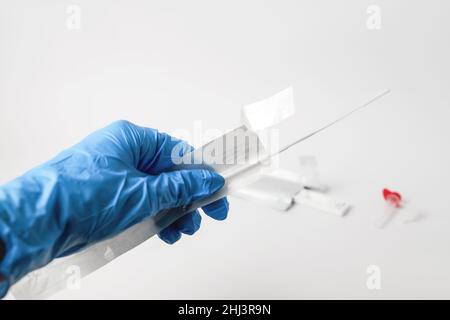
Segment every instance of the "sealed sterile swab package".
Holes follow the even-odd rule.
[[[247,179],[260,172],[268,161],[260,161],[261,158],[267,158],[266,153],[256,134],[248,130],[245,126],[241,126],[183,157],[180,161],[179,168],[186,166],[206,165],[224,176],[226,183],[224,188],[216,194],[205,200],[195,202],[188,206],[164,210],[155,216],[135,225],[113,238],[98,243],[80,252],[67,257],[57,259],[46,266],[30,273],[12,287],[12,293],[16,299],[44,299],[65,288],[73,275],[75,269],[81,278],[95,271],[158,233],[184,215],[225,196],[234,189],[245,185]]]

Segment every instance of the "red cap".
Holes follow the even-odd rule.
[[[386,188],[384,188],[383,191],[383,196],[385,200],[390,202],[394,204],[396,207],[400,207],[400,203],[402,199],[400,193],[392,191]]]

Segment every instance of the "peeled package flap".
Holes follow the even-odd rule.
[[[244,106],[241,111],[241,122],[251,130],[256,132],[276,125],[295,114],[295,110],[293,96],[293,91],[292,87],[289,87],[267,99]]]

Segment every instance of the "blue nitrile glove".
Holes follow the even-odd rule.
[[[179,148],[180,141],[156,130],[136,126],[126,121],[119,121],[92,134],[80,143],[64,151],[51,161],[33,169],[22,176],[0,187],[0,241],[5,245],[5,254],[0,263],[0,275],[5,279],[0,284],[0,297],[4,295],[8,287],[27,273],[49,263],[52,259],[75,252],[96,242],[115,235],[146,218],[154,215],[164,209],[178,207],[209,196],[222,188],[225,179],[212,171],[196,169],[165,172],[174,165],[171,155],[175,145],[180,151],[180,156],[190,148],[185,143]],[[183,217],[160,233],[159,237],[168,243],[175,243],[183,233],[191,235],[199,229],[201,220],[200,212],[196,211]],[[203,208],[206,214],[218,220],[226,219],[229,202],[224,198]]]

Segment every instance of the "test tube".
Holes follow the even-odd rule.
[[[326,186],[321,183],[318,172],[317,167],[317,160],[315,156],[308,155],[306,156],[300,156],[299,159],[300,169],[301,183],[304,185],[305,189],[313,190],[323,192],[327,191]]]
[[[402,196],[397,192],[390,191],[389,189],[385,188],[382,193],[385,200],[385,208],[381,216],[376,220],[375,225],[376,227],[381,228],[385,227],[393,218],[397,214],[398,210],[402,207]]]

